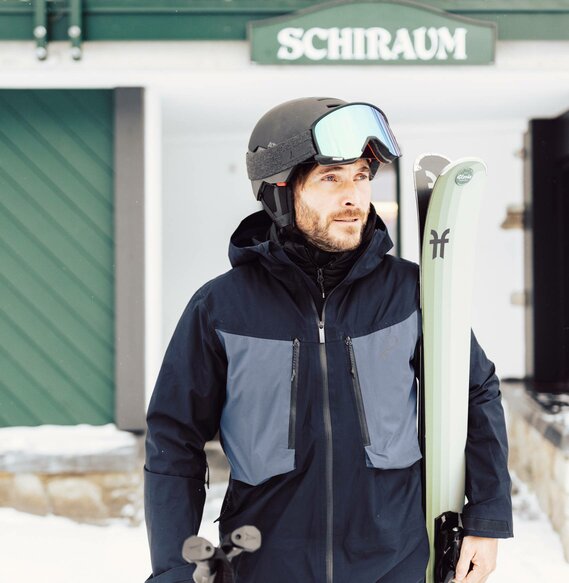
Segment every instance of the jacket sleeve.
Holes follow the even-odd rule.
[[[513,528],[511,494],[511,481],[507,466],[508,454],[508,445],[504,413],[501,401],[501,394],[494,364],[486,356],[472,331],[471,333],[470,386],[467,441],[466,448],[466,496],[468,501],[463,509],[462,518],[465,534],[493,538],[507,538],[513,536]]]
[[[144,473],[144,493],[145,515],[153,574],[149,579],[158,583],[174,583],[191,582],[195,567],[185,562],[181,554],[183,542],[187,537],[198,533],[205,501],[204,478],[207,464],[204,449],[206,441],[213,439],[218,429],[224,399],[227,363],[224,351],[209,318],[203,294],[197,292],[184,311],[169,344],[160,370],[147,413],[146,458]]]

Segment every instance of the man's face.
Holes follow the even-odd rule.
[[[336,252],[356,249],[360,244],[364,228],[368,217],[371,199],[370,171],[368,162],[362,159],[350,164],[335,166],[316,166],[307,177],[303,185],[295,190],[294,202],[297,227],[313,245],[325,251]]]

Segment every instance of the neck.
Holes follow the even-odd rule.
[[[289,258],[301,269],[305,272],[316,285],[318,291],[314,290],[314,297],[317,305],[321,304],[330,292],[346,275],[372,239],[377,217],[372,205],[362,236],[362,240],[359,246],[355,249],[347,251],[331,252],[320,249],[308,240],[296,227],[285,232],[278,233],[276,226],[273,224],[270,231],[270,238],[282,246]]]

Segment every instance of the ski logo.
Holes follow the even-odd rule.
[[[432,259],[436,259],[438,250],[440,249],[440,253],[438,256],[442,259],[444,259],[445,244],[450,242],[447,236],[450,232],[450,228],[447,228],[443,233],[441,237],[439,237],[437,232],[433,229],[431,229],[431,235],[433,238],[428,242],[433,245],[433,252]]]
[[[464,168],[456,175],[455,179],[455,183],[458,185],[463,185],[469,183],[472,178],[474,174],[473,170],[470,168]]]
[[[428,187],[432,190],[434,187],[434,185],[438,176],[436,173],[427,170],[426,169],[425,174],[428,180],[428,184],[427,182]]]

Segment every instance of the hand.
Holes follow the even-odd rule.
[[[490,574],[496,569],[496,563],[498,544],[498,539],[473,536],[465,536],[462,543],[461,551],[455,575],[454,583],[486,583]],[[469,572],[471,561],[473,565],[473,569]]]

